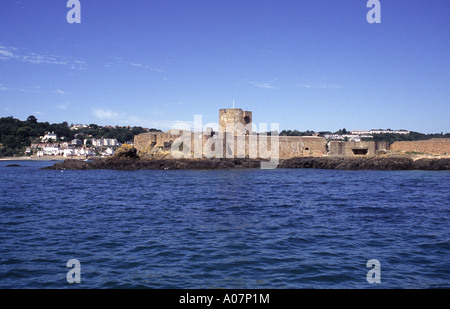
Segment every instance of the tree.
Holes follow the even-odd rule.
[[[92,147],[93,143],[92,145],[92,140],[91,139],[87,139],[85,143],[86,147]]]
[[[37,123],[37,118],[35,116],[31,115],[27,118],[27,119],[26,121],[30,123],[35,124]]]
[[[32,128],[28,126],[24,126],[17,129],[16,135],[19,137],[21,142],[27,142],[30,137],[32,134],[33,130]]]

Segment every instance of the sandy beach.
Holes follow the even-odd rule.
[[[0,161],[63,161],[67,159],[76,159],[83,160],[86,158],[84,157],[75,157],[69,158],[71,157],[57,156],[45,156],[41,157],[33,156],[23,156],[21,157],[6,157],[0,158]]]

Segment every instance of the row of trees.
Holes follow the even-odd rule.
[[[406,141],[427,140],[433,138],[450,138],[450,133],[443,134],[445,133],[441,132],[440,134],[425,134],[417,132],[411,131],[410,134],[391,134],[387,133],[381,134],[373,134],[373,139],[369,139],[371,140],[378,141],[382,141],[389,142],[390,144],[397,141]]]
[[[5,156],[23,155],[26,149],[33,142],[38,142],[40,137],[45,135],[48,132],[54,132],[60,138],[69,141],[76,137],[81,138],[85,137],[100,138],[114,138],[123,143],[133,141],[135,135],[142,133],[147,132],[143,127],[102,127],[95,124],[92,124],[85,128],[81,128],[78,130],[71,130],[67,122],[50,124],[49,122],[39,122],[35,116],[29,116],[24,122],[11,116],[0,118],[0,157]],[[156,128],[149,131],[159,131]]]
[[[91,136],[94,138],[108,138],[117,139],[119,142],[124,143],[128,142],[133,141],[135,135],[147,132],[146,130],[141,127],[118,127],[120,126],[112,127],[102,127],[95,124],[91,124],[85,128],[80,128],[77,130],[72,131],[73,136]],[[161,131],[153,128],[149,131],[159,132]]]
[[[68,123],[57,124],[51,125],[50,123],[46,122],[39,123],[35,116],[29,116],[25,122],[11,117],[0,118],[0,142],[1,146],[0,151],[0,156],[10,156],[24,153],[26,147],[30,146],[31,141],[40,136],[44,136],[47,131],[53,131],[61,136],[71,132],[67,124]]]
[[[335,132],[327,131],[317,132],[309,130],[305,131],[291,130],[284,130],[279,133],[280,136],[314,136],[318,133],[319,136],[322,136],[326,134],[349,134],[351,133],[344,128]]]
[[[396,141],[404,141],[427,140],[433,138],[450,138],[450,133],[443,134],[443,132],[434,134],[425,134],[418,132],[411,131],[410,134],[395,134],[391,133],[377,134],[373,134],[373,139],[364,139],[362,140],[379,141],[384,141],[390,143],[390,144]],[[280,136],[313,136],[316,134],[314,131],[306,130],[308,131],[288,130],[284,130],[279,133]],[[320,137],[326,134],[336,134],[343,135],[351,133],[344,128],[335,132],[327,131],[322,132],[318,132]]]
[[[294,130],[284,130],[279,133],[280,136],[314,136],[315,134],[315,132],[309,130],[301,132],[302,131]]]

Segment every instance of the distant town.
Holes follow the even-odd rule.
[[[50,156],[62,156],[66,157],[83,156],[87,157],[90,156],[109,156],[113,155],[116,148],[123,145],[114,138],[102,138],[98,139],[94,138],[90,138],[80,139],[76,138],[70,141],[56,142],[60,140],[58,136],[53,132],[48,132],[45,136],[41,137],[41,141],[36,143],[31,143],[31,146],[26,148],[25,153],[27,155],[36,155],[37,157]]]
[[[30,115],[24,122],[11,116],[0,118],[0,157],[26,156],[43,157],[61,156],[68,158],[77,157],[112,156],[117,149],[123,144],[133,144],[134,136],[144,133],[163,131],[153,128],[148,128],[125,126],[101,126],[94,124],[69,124],[65,122],[57,124],[50,124],[46,122],[38,122],[36,117]],[[335,132],[326,131],[322,132],[290,130],[279,131],[280,136],[322,136],[328,141],[336,140],[341,141],[384,141],[391,143],[398,141],[426,140],[433,138],[450,138],[450,133],[425,134],[402,129],[398,130],[384,129],[360,130],[350,130],[342,129]]]
[[[411,133],[410,131],[406,130],[393,130],[389,129],[385,130],[379,129],[376,130],[374,129],[369,131],[359,130],[354,130],[349,132],[349,134],[324,134],[323,136],[328,140],[340,140],[353,141],[358,142],[364,139],[373,139],[374,135],[385,134],[397,134],[406,135]]]
[[[96,124],[75,124],[70,125],[66,122],[54,124],[50,124],[47,122],[38,122],[35,116],[29,116],[24,122],[11,116],[0,118],[0,157],[28,156],[41,157],[51,156],[76,157],[109,156],[113,155],[116,149],[125,143],[132,144],[134,136],[142,133],[151,132],[160,132],[160,130],[139,127],[123,126],[100,126]]]

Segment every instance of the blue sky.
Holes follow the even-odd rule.
[[[204,124],[218,121],[218,109],[231,107],[234,99],[236,107],[252,111],[254,123],[279,123],[280,129],[316,130],[361,129],[406,129],[427,133],[450,132],[450,2],[446,0],[381,0],[381,24],[368,24],[366,0],[166,0],[162,1],[144,0],[121,1],[103,0],[81,0],[81,24],[68,24],[66,0],[2,0],[0,6],[0,117],[13,116],[23,120],[33,114],[41,121],[108,125],[127,125],[170,129],[177,121],[192,122],[195,115],[202,115]]]

